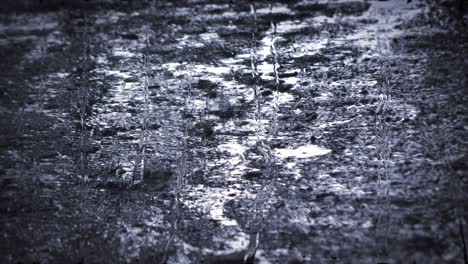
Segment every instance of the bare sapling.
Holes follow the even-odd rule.
[[[142,57],[143,83],[143,108],[143,113],[141,121],[141,128],[136,160],[135,160],[131,183],[132,185],[137,184],[143,182],[144,178],[144,173],[146,162],[146,154],[148,133],[147,126],[149,118],[149,103],[148,99],[149,95],[149,77],[151,68],[150,61],[150,55],[143,51]],[[149,28],[145,28],[145,45],[147,49],[150,45],[150,39]]]
[[[89,180],[88,171],[87,140],[87,116],[90,105],[90,75],[91,53],[90,55],[91,48],[89,27],[87,18],[85,15],[84,28],[82,32],[82,51],[79,63],[79,69],[78,94],[77,98],[78,110],[80,118],[80,136],[79,149],[80,155],[79,159],[80,167],[80,173],[81,179],[85,182]]]
[[[39,71],[39,79],[40,77],[39,84],[38,95],[39,103],[39,107],[43,107],[46,98],[45,97],[47,90],[47,86],[45,82],[45,77],[47,66],[47,64],[45,60],[47,56],[47,34],[43,33],[44,36],[40,39],[39,44],[39,66],[40,64]],[[41,28],[45,32],[45,25],[44,18],[42,18],[40,24],[41,24]]]
[[[378,163],[377,188],[377,196],[379,207],[376,226],[377,234],[377,245],[379,248],[379,255],[384,256],[388,254],[389,243],[388,238],[390,230],[391,215],[390,198],[389,200],[391,181],[390,177],[391,169],[391,148],[390,144],[391,140],[390,128],[387,120],[389,116],[391,95],[390,68],[389,59],[391,55],[391,51],[388,42],[388,38],[385,34],[378,36],[378,47],[381,58],[379,67],[378,78],[378,103],[375,112],[375,125],[374,129],[376,138],[377,156]]]
[[[273,69],[275,85],[274,98],[271,104],[271,112],[269,116],[270,126],[264,134],[262,124],[262,99],[258,93],[259,88],[258,83],[259,74],[257,68],[255,37],[256,28],[252,36],[251,61],[251,70],[254,81],[253,87],[256,110],[256,115],[255,119],[257,124],[256,134],[257,138],[257,148],[260,152],[266,168],[264,172],[265,175],[254,201],[252,211],[252,217],[250,223],[251,230],[248,247],[244,257],[244,263],[254,263],[256,252],[259,245],[260,233],[263,226],[265,207],[274,188],[276,178],[274,174],[275,158],[270,146],[269,141],[275,138],[278,130],[277,123],[277,118],[279,109],[278,100],[278,94],[280,86],[279,71],[279,55],[275,45],[277,38],[277,30],[276,25],[271,17],[271,4],[270,7],[271,29],[272,31],[270,45],[270,53],[273,58]],[[251,9],[254,20],[254,26],[256,27],[256,13],[254,6],[251,4]]]
[[[193,80],[192,72],[190,71],[187,78],[187,85],[181,85],[181,89],[184,99],[184,108],[182,113],[183,117],[182,120],[187,119],[181,123],[180,128],[182,131],[179,153],[178,168],[176,172],[176,179],[174,193],[174,203],[172,209],[170,234],[164,248],[164,254],[160,263],[167,263],[171,250],[178,236],[178,227],[181,217],[181,212],[180,208],[182,204],[186,182],[186,179],[189,174],[189,169],[190,147],[189,145],[191,136],[189,132],[193,125],[193,117],[194,109],[192,105],[193,98],[192,91],[192,84]]]
[[[256,45],[257,23],[257,16],[255,8],[253,4],[251,4],[251,13],[253,21],[252,25],[253,25],[251,44],[250,55],[251,72],[253,80],[253,88],[255,108],[255,131],[257,142],[260,140],[261,128],[261,101],[258,84],[259,74],[257,70],[257,58]],[[259,210],[260,209],[255,201],[254,202],[252,214],[252,217],[250,225],[249,243],[246,252],[244,256],[244,263],[253,263],[255,259],[255,255],[258,247],[259,239],[259,225],[260,221],[257,220],[258,216],[260,215]]]

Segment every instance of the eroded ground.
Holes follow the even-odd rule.
[[[432,27],[421,18],[425,9],[406,1],[255,1],[213,1],[191,0],[148,4],[136,2],[92,6],[83,10],[62,8],[33,13],[3,14],[0,27],[1,75],[0,254],[1,263],[243,263],[247,256],[260,263],[463,263],[462,233],[466,235],[467,147],[467,38],[449,28]],[[131,186],[144,116],[145,81],[148,92],[146,164],[143,183]],[[81,143],[80,90],[82,86],[90,87],[85,119],[85,146]],[[83,170],[81,153],[86,156]]]

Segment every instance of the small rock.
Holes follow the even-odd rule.
[[[125,77],[124,82],[128,83],[137,82],[139,81],[137,77],[128,77],[130,78],[126,78]]]
[[[129,34],[122,34],[121,37],[123,39],[133,40],[137,40],[139,39],[138,35],[131,33],[127,33]]]
[[[262,176],[262,172],[258,170],[251,170],[253,171],[249,171],[244,174],[244,177],[248,179],[260,178]]]

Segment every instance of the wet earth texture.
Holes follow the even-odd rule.
[[[425,18],[430,10],[418,1],[263,1],[179,0],[171,1],[97,1],[70,8],[53,5],[15,12],[1,9],[0,32],[0,263],[464,263],[464,240],[467,234],[467,158],[468,118],[467,75],[467,36],[444,24],[433,24]]]

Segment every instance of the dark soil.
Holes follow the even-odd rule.
[[[468,71],[468,41],[462,16],[454,8],[432,4],[424,6],[406,1],[238,1],[116,1],[45,1],[41,4],[24,1],[5,1],[0,8],[0,263],[242,263],[250,256],[257,263],[466,263],[467,205]],[[142,134],[146,138],[144,168],[139,166]],[[140,172],[144,180],[132,183],[132,178]],[[148,88],[146,114],[144,89]]]

